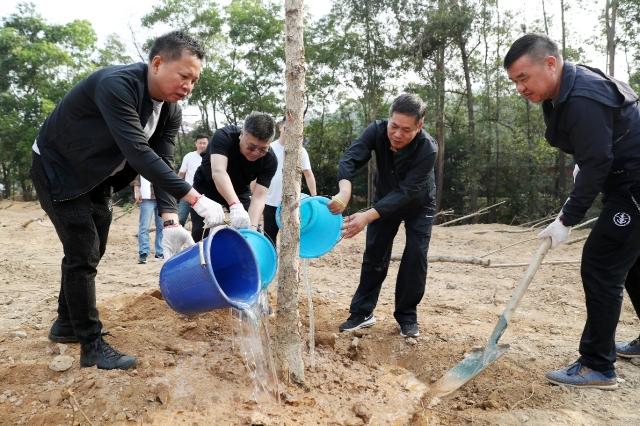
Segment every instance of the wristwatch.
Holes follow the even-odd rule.
[[[175,221],[172,219],[171,219],[163,222],[163,227],[167,227],[177,225]]]

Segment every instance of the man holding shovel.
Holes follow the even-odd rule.
[[[178,225],[176,198],[188,201],[196,212],[211,226],[224,222],[224,212],[219,204],[201,195],[173,172],[174,140],[180,127],[182,115],[178,102],[189,95],[199,77],[204,53],[198,42],[184,33],[175,30],[156,39],[151,49],[148,62],[108,67],[95,72],[79,83],[64,97],[44,122],[34,143],[31,176],[41,205],[52,221],[64,251],[58,307],[58,315],[49,332],[49,339],[55,342],[81,342],[80,366],[85,367],[96,366],[101,369],[127,369],[136,365],[136,358],[119,352],[103,340],[102,326],[96,305],[95,278],[99,262],[105,251],[112,216],[111,193],[129,184],[137,174],[143,175],[154,185],[158,211],[164,221],[163,250],[167,259],[185,244],[194,244],[188,232]]]
[[[625,286],[636,311],[640,315],[640,109],[637,96],[627,84],[608,76],[596,69],[563,61],[556,44],[545,35],[527,34],[514,42],[505,56],[504,67],[518,92],[534,103],[541,103],[546,127],[546,138],[549,144],[573,155],[576,165],[575,185],[556,220],[540,233],[541,238],[552,238],[552,248],[566,241],[572,227],[581,220],[598,194],[603,191],[603,210],[585,244],[582,256],[581,275],[586,298],[587,319],[579,346],[580,358],[566,368],[547,373],[546,377],[551,383],[578,387],[612,389],[618,387],[614,365],[617,355],[623,357],[640,357],[640,338],[627,343],[615,344],[615,333],[621,310],[623,290]]]

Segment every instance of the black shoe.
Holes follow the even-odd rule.
[[[340,332],[357,330],[358,329],[369,327],[375,324],[376,318],[371,314],[367,316],[356,314],[351,314],[349,318],[343,323],[339,327]]]
[[[138,265],[139,264],[146,264],[147,262],[147,254],[143,254],[145,253],[139,255]]]
[[[154,256],[154,261],[160,261],[164,260],[164,255],[160,255],[156,254]]]
[[[401,323],[403,324],[399,324],[400,328],[400,335],[403,337],[410,337],[414,338],[420,336],[418,324],[416,323]]]
[[[101,336],[89,343],[81,344],[81,352],[80,363],[81,367],[91,367],[95,365],[99,369],[111,370],[112,369],[121,369],[125,370],[137,365],[137,360],[135,357],[126,355],[119,352],[109,345]]]
[[[70,321],[61,320],[57,318],[52,325],[49,332],[48,337],[49,340],[55,343],[78,343],[79,341],[75,334],[74,330],[70,322]]]

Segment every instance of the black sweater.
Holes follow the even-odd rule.
[[[159,212],[176,212],[176,198],[181,198],[191,189],[190,185],[176,175],[173,170],[175,139],[181,123],[181,108],[175,103],[164,102],[155,132],[147,142],[143,129],[154,108],[147,88],[147,65],[143,63],[108,67],[95,72],[75,86],[62,100],[44,122],[40,130],[37,143],[54,201],[62,201],[75,198],[86,193],[106,180],[116,191],[130,183],[139,172],[155,186]],[[113,171],[126,159],[126,164],[124,169],[112,176]]]

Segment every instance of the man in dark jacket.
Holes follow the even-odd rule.
[[[404,222],[406,242],[396,282],[394,316],[400,327],[400,334],[405,337],[418,337],[419,333],[416,309],[424,294],[427,274],[427,254],[435,206],[435,190],[434,167],[437,154],[437,143],[423,128],[426,106],[418,96],[411,94],[401,94],[391,104],[389,120],[380,120],[371,124],[358,139],[353,142],[340,160],[338,176],[339,191],[329,204],[329,209],[336,214],[343,212],[351,197],[352,181],[357,170],[368,162],[374,151],[377,165],[376,188],[374,205],[366,211],[356,213],[346,218],[343,232],[344,238],[352,238],[367,226],[366,243],[359,285],[352,299],[349,318],[339,328],[341,332],[372,326],[376,321],[373,314],[383,282],[387,275],[393,242],[401,223]]]
[[[49,339],[56,342],[81,342],[80,364],[84,367],[96,365],[102,369],[126,369],[136,365],[136,358],[118,352],[102,339],[102,327],[96,306],[95,279],[98,264],[105,250],[112,215],[111,193],[128,185],[139,172],[155,186],[158,210],[164,221],[164,255],[169,257],[184,245],[192,243],[189,233],[177,224],[176,198],[189,201],[197,213],[211,225],[224,222],[224,214],[220,205],[201,195],[173,172],[174,140],[181,123],[181,109],[176,103],[190,94],[200,74],[203,51],[198,42],[182,32],[171,32],[158,38],[151,49],[148,63],[108,67],[95,72],[75,86],[61,101],[44,122],[34,145],[31,175],[40,203],[53,223],[63,247],[61,285],[58,302],[58,316],[50,329]]]
[[[615,333],[621,310],[623,290],[625,286],[638,315],[640,311],[640,112],[637,96],[627,84],[612,78],[596,69],[563,61],[556,44],[545,35],[528,34],[514,42],[504,59],[504,67],[519,92],[532,102],[541,103],[546,125],[546,139],[553,146],[573,155],[576,164],[575,185],[556,220],[539,234],[541,238],[552,238],[552,248],[565,242],[572,227],[580,221],[598,194],[603,191],[603,209],[583,248],[581,274],[586,297],[587,317],[579,348],[580,359],[566,368],[548,373],[546,377],[551,383],[580,387],[594,387],[608,390],[618,386],[614,366],[616,355],[623,357],[640,357],[640,338],[628,343],[615,344]]]

